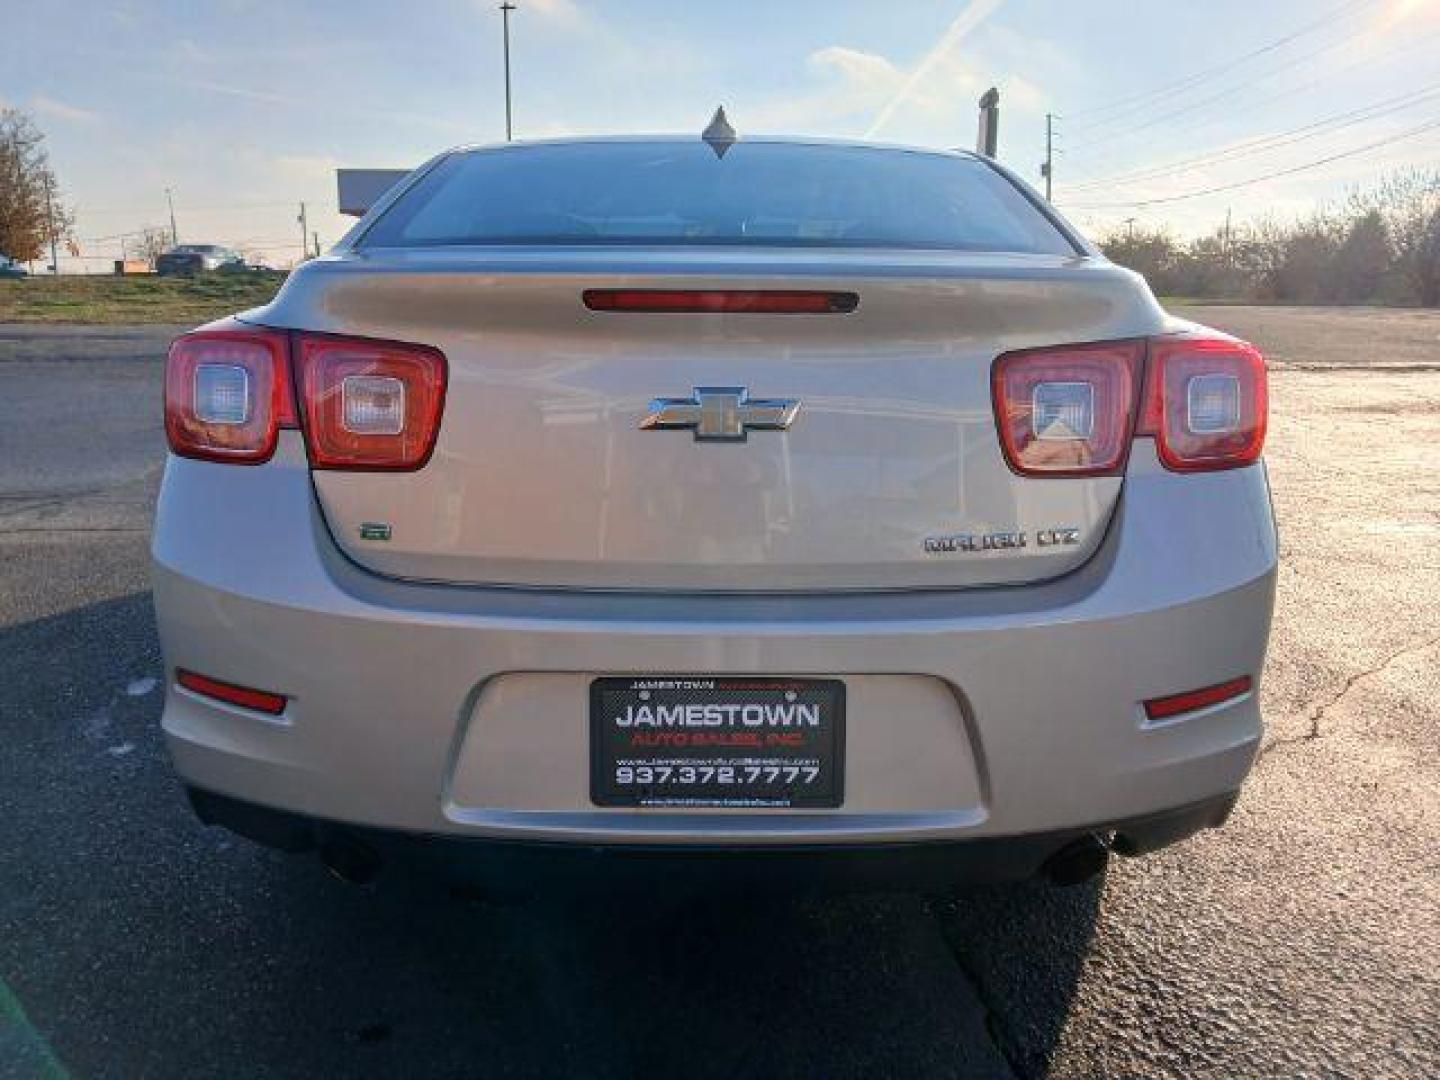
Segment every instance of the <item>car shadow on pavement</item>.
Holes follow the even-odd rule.
[[[138,593],[0,630],[0,732],[8,741],[0,766],[0,978],[46,1052],[76,1075],[214,1075],[827,1076],[1042,1076],[1061,1037],[1099,910],[1100,883],[1060,890],[1038,885],[973,889],[945,901],[906,895],[667,897],[660,882],[654,895],[499,906],[456,898],[437,881],[400,868],[363,890],[333,880],[313,858],[280,855],[200,824],[191,816],[164,754],[158,727],[161,670],[148,594]],[[7,1041],[0,1030],[0,1074]]]

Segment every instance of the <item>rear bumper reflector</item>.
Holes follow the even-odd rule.
[[[1237,698],[1249,693],[1253,685],[1253,679],[1247,675],[1215,685],[1165,697],[1144,701],[1144,708],[1148,719],[1153,720],[1165,719]]]
[[[859,296],[853,292],[798,290],[660,290],[638,289],[587,289],[582,294],[584,305],[592,311],[671,313],[728,313],[787,314],[848,313],[858,308]]]
[[[182,687],[195,693],[231,704],[273,715],[283,713],[288,699],[284,695],[248,688],[218,680],[179,668],[176,675],[176,682]]]

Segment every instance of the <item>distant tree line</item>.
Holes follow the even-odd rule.
[[[1386,304],[1440,307],[1440,170],[1409,169],[1389,175],[1373,188],[1355,190],[1340,204],[1323,207],[1308,217],[1288,223],[1269,217],[1189,241],[1176,240],[1166,229],[1117,228],[1099,241],[1109,259],[1145,274],[1155,292],[1164,295],[1243,299],[1311,304]]]

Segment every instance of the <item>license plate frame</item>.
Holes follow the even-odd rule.
[[[839,679],[778,676],[650,675],[597,677],[590,684],[589,744],[592,804],[603,807],[693,809],[835,809],[843,805],[845,757],[845,684]]]

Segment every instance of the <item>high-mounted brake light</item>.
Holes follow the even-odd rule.
[[[258,690],[219,680],[180,668],[176,673],[177,684],[194,693],[235,705],[278,716],[285,710],[287,699],[284,695]]]
[[[859,298],[855,292],[796,290],[666,290],[644,289],[589,289],[583,291],[582,298],[586,307],[594,311],[668,313],[733,313],[790,314],[849,313],[858,308]]]
[[[294,427],[296,422],[293,394],[288,373],[286,334],[281,332],[252,328],[226,328],[192,332],[177,339],[168,352],[165,381],[165,422],[168,441],[175,454],[207,460],[254,464],[267,460],[273,455],[280,427]]]
[[[309,334],[297,336],[296,357],[306,439],[313,468],[409,471],[421,468],[430,457],[438,434],[447,378],[446,359],[438,350],[424,346],[368,339]]]
[[[1252,345],[1235,339],[1184,335],[1151,340],[1145,397],[1138,429],[1139,433],[1155,436],[1159,458],[1166,467],[1179,472],[1224,469],[1251,464],[1260,456],[1267,424],[1267,383],[1263,357]]]
[[[1136,340],[1029,349],[999,356],[992,371],[992,396],[1005,459],[1017,474],[1037,476],[1091,476],[1113,474],[1123,469],[1130,443],[1136,401],[1144,360],[1145,342]]]

